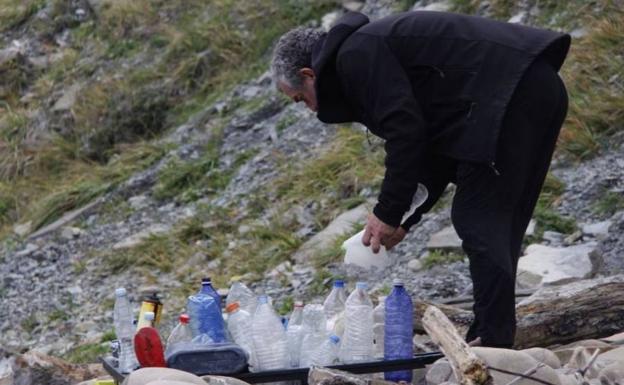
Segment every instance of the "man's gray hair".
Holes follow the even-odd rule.
[[[314,46],[325,33],[322,29],[299,27],[288,32],[280,38],[273,52],[271,68],[273,81],[277,84],[280,82],[284,82],[290,87],[297,89],[302,86],[302,78],[298,72],[303,67],[311,68],[311,62],[312,50]]]

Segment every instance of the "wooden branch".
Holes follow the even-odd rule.
[[[514,348],[525,348],[569,343],[578,340],[606,337],[624,329],[624,274],[610,277],[579,281],[565,285],[544,287],[518,304],[515,311],[518,321]],[[464,335],[473,319],[472,312],[452,306],[435,304],[453,323],[460,334]],[[421,333],[425,330],[422,323],[423,313],[432,303],[414,299],[414,330]]]
[[[467,344],[457,331],[449,319],[445,316],[443,312],[434,306],[429,306],[425,312],[422,321],[423,327],[435,343],[438,344],[441,350],[445,355],[451,365],[456,376],[462,385],[480,385],[492,382],[492,380],[486,365],[484,361],[479,358],[472,352]]]

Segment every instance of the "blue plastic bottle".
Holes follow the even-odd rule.
[[[220,309],[222,304],[221,300],[222,301],[221,297],[211,283],[211,277],[207,277],[202,279],[202,287],[206,292],[214,298]]]
[[[225,341],[224,324],[220,307],[220,297],[212,287],[209,279],[202,279],[202,289],[196,294],[189,297],[187,303],[187,311],[190,317],[190,327],[194,338],[201,334],[206,334],[216,343]]]
[[[385,301],[384,354],[384,360],[408,359],[413,357],[413,344],[412,340],[413,330],[413,304],[410,296],[405,289],[402,281],[398,280],[393,280],[394,287],[392,291]],[[385,380],[397,382],[402,381],[410,383],[412,380],[412,370],[404,370],[402,371],[387,372],[384,374]]]

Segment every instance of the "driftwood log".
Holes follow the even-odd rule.
[[[517,326],[515,345],[516,349],[567,343],[579,340],[605,337],[624,330],[624,274],[610,277],[580,281],[563,285],[542,288],[516,306]],[[472,312],[451,306],[435,304],[453,323],[460,334],[464,335],[473,318]],[[422,321],[423,314],[431,303],[416,299],[414,303],[414,329],[420,333],[424,332]]]
[[[427,333],[431,338],[440,348],[451,365],[456,376],[462,385],[482,385],[487,383],[491,383],[491,377],[487,368],[486,363],[475,355],[464,340],[458,333],[450,320],[445,316],[443,312],[434,306],[429,306],[426,310],[422,318],[422,324]]]

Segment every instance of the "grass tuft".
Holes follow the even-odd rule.
[[[466,258],[464,254],[458,253],[453,251],[449,251],[437,249],[429,251],[425,256],[421,258],[423,267],[429,269],[437,265],[443,265],[450,264],[456,262],[462,262]]]

